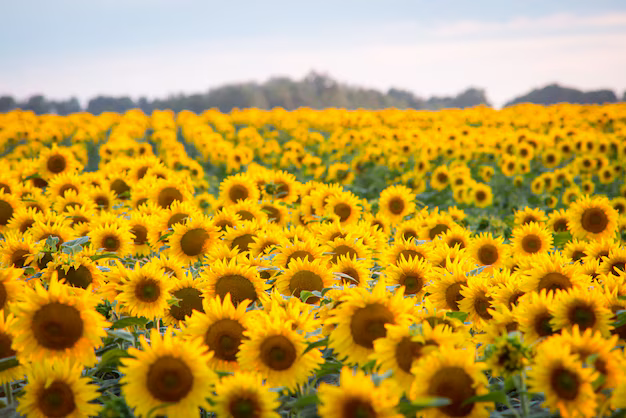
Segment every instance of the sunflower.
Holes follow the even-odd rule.
[[[212,220],[204,215],[200,215],[191,219],[187,219],[183,224],[173,224],[173,233],[168,239],[170,247],[168,252],[173,256],[187,263],[192,263],[202,258],[215,243],[218,239],[218,228],[213,224]]]
[[[476,207],[482,208],[490,207],[493,203],[493,195],[491,187],[489,185],[482,183],[478,183],[471,187],[472,199]]]
[[[159,215],[155,216],[155,222],[154,220],[156,234],[163,234],[172,229],[174,225],[184,223],[187,218],[194,218],[202,215],[201,210],[191,201],[179,202],[181,201],[175,201],[167,208],[160,211]]]
[[[501,237],[494,238],[491,233],[481,233],[472,239],[469,246],[469,250],[473,257],[480,265],[485,266],[499,267],[502,264],[506,247],[503,241],[505,240]]]
[[[212,263],[211,268],[201,273],[201,277],[207,281],[207,297],[220,296],[223,300],[227,294],[231,294],[232,302],[236,306],[244,300],[248,300],[254,303],[265,290],[266,286],[265,281],[261,278],[257,269],[253,266],[240,263],[237,259],[230,260],[217,260]]]
[[[261,211],[267,215],[267,221],[271,223],[282,227],[286,226],[289,222],[290,218],[290,213],[287,206],[281,202],[261,201],[260,206]]]
[[[596,411],[596,402],[593,384],[598,375],[593,369],[585,368],[577,355],[572,353],[569,346],[561,344],[557,339],[540,345],[532,367],[528,374],[530,389],[534,392],[543,392],[545,400],[543,404],[552,411],[557,412],[566,417],[573,416],[593,416]]]
[[[514,223],[516,226],[530,224],[528,223],[535,222],[541,224],[546,221],[546,214],[542,209],[526,207],[523,209],[515,212],[514,219]]]
[[[457,246],[461,249],[468,248],[470,244],[471,238],[471,232],[461,226],[455,225],[448,230],[438,235],[437,238],[445,243],[449,247],[453,248]]]
[[[469,318],[472,322],[475,329],[477,329],[492,319],[491,311],[494,307],[493,300],[491,293],[491,289],[485,277],[481,275],[468,277],[467,285],[460,290],[461,298],[458,303],[460,311],[468,313]]]
[[[274,411],[281,405],[278,399],[278,393],[270,390],[269,387],[265,386],[262,378],[259,374],[251,372],[239,372],[234,375],[224,377],[216,384],[213,397],[211,395],[212,405],[211,409],[218,417],[239,418],[251,416],[258,418],[279,418],[280,415]]]
[[[423,225],[423,219],[413,218],[402,222],[395,226],[395,230],[394,241],[409,240],[418,240],[419,238],[421,228]]]
[[[21,415],[32,417],[62,417],[85,418],[98,415],[101,406],[93,402],[98,398],[97,386],[92,384],[89,378],[82,376],[83,369],[82,365],[72,362],[69,358],[53,359],[47,359],[29,364],[27,371],[28,384],[24,387],[24,393],[17,407],[17,412]]]
[[[269,212],[264,211],[259,203],[260,202],[253,202],[248,200],[244,200],[227,207],[231,210],[236,214],[244,221],[254,221],[260,224],[264,224],[268,222],[269,216]],[[268,201],[264,201],[266,205],[269,205]],[[274,202],[276,205],[283,202]]]
[[[587,254],[586,251],[588,246],[587,242],[575,239],[573,239],[567,243],[563,249],[562,254],[573,262],[581,262]]]
[[[395,265],[389,265],[386,270],[386,275],[390,285],[395,285],[404,286],[404,294],[415,298],[419,300],[423,297],[428,283],[435,278],[435,273],[431,264],[424,259],[414,258],[406,259],[404,258]]]
[[[0,261],[3,266],[21,268],[28,267],[32,262],[37,251],[37,246],[30,235],[23,235],[16,232],[6,232],[4,235],[4,241],[0,247]]]
[[[241,252],[246,252],[249,250],[249,246],[253,243],[257,232],[260,228],[260,223],[255,220],[246,221],[239,222],[234,228],[227,228],[224,234],[223,239],[231,249],[236,249]]]
[[[419,238],[423,240],[435,240],[440,235],[446,232],[457,225],[452,217],[448,214],[444,212],[431,214],[428,218],[425,219],[421,228]]]
[[[335,309],[332,317],[327,319],[328,324],[335,324],[336,328],[330,333],[329,346],[342,358],[346,358],[349,363],[365,364],[373,351],[375,340],[386,336],[387,331],[385,325],[399,323],[400,319],[412,309],[413,303],[411,299],[405,299],[402,288],[391,294],[387,292],[385,280],[381,277],[375,287],[371,290],[356,287],[348,289],[341,298],[341,303]]]
[[[51,149],[47,148],[44,148],[39,155],[38,163],[39,167],[38,172],[43,178],[49,181],[54,176],[69,172],[80,171],[82,167],[79,161],[74,156],[69,148],[63,147],[58,147],[55,143]]]
[[[16,352],[12,349],[12,345],[14,337],[14,332],[13,328],[15,323],[15,319],[13,314],[5,314],[6,310],[4,310],[0,316],[0,361],[16,355]],[[9,383],[24,377],[25,371],[24,366],[20,364],[16,366],[0,371],[0,384]]]
[[[396,407],[399,401],[399,397],[393,384],[386,379],[377,387],[368,376],[362,370],[354,370],[344,366],[340,373],[339,386],[323,383],[319,386],[318,393],[321,405],[317,408],[321,418],[377,417],[382,418],[399,418],[403,416],[397,412]]]
[[[551,257],[545,254],[533,256],[531,259],[531,267],[523,272],[521,277],[522,283],[521,287],[527,292],[538,292],[545,290],[549,293],[576,288],[582,289],[590,284],[588,278],[584,273],[579,263],[569,263],[567,260]]]
[[[620,272],[626,271],[626,248],[620,247],[611,249],[608,256],[603,257],[597,273],[604,274],[609,274],[618,277],[620,276]]]
[[[462,288],[467,286],[468,278],[465,271],[464,264],[459,262],[452,263],[448,269],[439,271],[433,281],[427,286],[426,290],[429,294],[428,299],[436,309],[446,309],[454,311],[460,311],[459,304],[463,297],[461,293]]]
[[[372,360],[376,360],[382,371],[393,370],[393,379],[404,392],[408,394],[411,385],[414,379],[414,375],[411,371],[413,365],[433,352],[438,350],[440,346],[449,346],[462,347],[464,342],[464,335],[453,331],[448,325],[440,324],[432,326],[426,321],[420,323],[416,329],[411,329],[410,325],[416,318],[412,318],[408,321],[400,324],[387,325],[387,336],[374,340],[374,352],[371,356]]]
[[[295,390],[298,386],[307,382],[313,371],[323,363],[322,355],[318,348],[314,348],[306,352],[307,344],[305,337],[293,329],[293,321],[284,321],[281,317],[273,318],[263,312],[254,317],[244,334],[246,338],[242,343],[236,356],[242,370],[247,371],[258,371],[266,380],[268,385],[275,387],[284,386],[291,390]]]
[[[552,234],[539,224],[535,222],[530,222],[530,223],[516,227],[513,230],[511,240],[515,253],[529,256],[546,253],[553,247],[553,238]]]
[[[238,173],[240,174],[233,175],[226,178],[222,181],[219,187],[220,192],[219,194],[219,198],[224,201],[227,205],[236,203],[242,200],[248,200],[256,203],[260,198],[260,193],[253,179],[251,179],[249,175],[245,173]]]
[[[193,200],[193,195],[187,182],[180,178],[172,178],[170,179],[159,179],[152,185],[151,198],[152,201],[162,208],[167,208],[176,201],[184,202]]]
[[[401,220],[406,216],[414,212],[415,208],[415,195],[407,187],[400,185],[395,185],[387,188],[381,192],[379,200],[379,211],[377,216],[381,216],[393,222],[397,222]]]
[[[313,238],[304,239],[296,238],[292,242],[285,240],[280,240],[282,241],[276,250],[276,255],[273,259],[273,265],[285,269],[292,260],[305,259],[311,262],[318,259],[324,259],[324,248]]]
[[[131,347],[128,351],[132,358],[122,358],[120,370],[123,374],[121,381],[123,395],[130,406],[134,408],[137,415],[148,416],[151,411],[158,410],[158,415],[171,416],[192,416],[198,413],[199,408],[210,409],[205,397],[218,377],[208,368],[210,357],[200,339],[186,340],[174,338],[169,331],[162,336],[157,329],[151,329],[149,344],[144,334],[140,337],[142,350]]]
[[[157,248],[157,243],[152,238],[154,235],[152,231],[154,227],[153,218],[147,215],[135,212],[133,212],[128,222],[131,234],[134,236],[133,241],[133,248],[132,252],[136,255],[144,256],[148,255],[152,252],[152,248]]]
[[[609,338],[604,338],[600,332],[588,329],[582,333],[578,326],[574,326],[571,331],[563,330],[560,334],[550,337],[547,341],[551,343],[567,346],[569,346],[571,353],[579,356],[580,360],[594,368],[603,378],[602,384],[596,388],[596,392],[605,389],[614,389],[622,378],[621,353],[615,348],[618,343],[619,338],[616,334]]]
[[[483,371],[485,367],[484,363],[474,362],[475,354],[473,349],[460,349],[442,345],[438,350],[413,366],[411,370],[415,377],[409,392],[409,399],[417,399],[425,397],[441,397],[450,399],[450,404],[433,409],[422,410],[424,417],[489,417],[488,409],[490,405],[486,402],[465,403],[466,400],[475,396],[481,396],[488,393],[488,383]]]
[[[493,299],[493,303],[496,305],[504,305],[508,309],[512,309],[518,305],[519,299],[521,297],[526,293],[522,288],[522,283],[517,274],[512,274],[507,270],[503,270],[500,272],[494,274],[499,274],[507,277],[506,281],[501,283],[496,284],[491,288],[491,292]]]
[[[94,290],[101,287],[104,281],[103,274],[95,263],[89,256],[85,255],[81,253],[71,255],[63,253],[58,253],[52,262],[48,264],[46,269],[43,272],[43,278],[50,280],[52,276],[56,274],[58,276],[58,280],[69,286],[82,289],[87,289],[90,285]]]
[[[134,237],[129,228],[127,222],[120,222],[116,223],[106,223],[96,227],[89,232],[90,242],[91,245],[94,250],[103,250],[106,252],[116,253],[118,256],[123,257],[130,254],[133,248],[133,243]]]
[[[342,225],[346,225],[355,224],[360,219],[362,212],[361,202],[359,198],[350,192],[346,192],[339,194],[330,196],[326,205],[326,214],[332,217],[336,217]]]
[[[450,174],[448,168],[444,165],[440,165],[433,171],[430,180],[430,187],[436,190],[440,191],[445,189],[449,185],[450,181]]]
[[[389,264],[397,265],[402,259],[411,260],[409,259],[416,258],[428,260],[431,255],[431,249],[421,242],[412,240],[404,240],[396,242],[386,250],[386,254],[384,255],[385,261]]]
[[[268,225],[266,227],[256,232],[256,235],[253,239],[253,243],[249,244],[248,248],[252,257],[259,257],[266,256],[275,251],[281,240],[282,229],[276,226]]]
[[[123,310],[134,316],[144,316],[151,319],[162,317],[165,313],[168,307],[168,301],[171,296],[170,292],[175,283],[168,277],[163,275],[162,270],[154,264],[148,263],[140,267],[137,262],[134,269],[127,272],[126,280],[119,285],[119,293],[116,298],[119,303],[123,305]]]
[[[62,284],[53,276],[46,290],[41,283],[36,283],[34,288],[24,287],[19,301],[14,304],[12,309],[17,319],[14,326],[15,334],[12,347],[17,353],[18,359],[35,362],[45,359],[67,358],[88,366],[94,365],[97,361],[94,349],[100,346],[102,337],[106,336],[106,328],[110,325],[95,309],[98,300],[89,292],[82,292],[78,294],[71,294],[70,287]]]
[[[202,302],[203,310],[194,312],[186,321],[183,331],[183,337],[192,339],[200,336],[212,354],[208,364],[211,369],[223,371],[233,371],[239,369],[236,356],[244,336],[243,332],[248,328],[251,314],[245,312],[251,301],[245,300],[236,307],[232,304],[230,294],[223,299],[218,296],[211,298],[204,298]]]
[[[351,257],[347,255],[339,257],[336,263],[332,267],[331,271],[337,276],[343,286],[354,286],[365,287],[369,286],[368,281],[371,276],[371,272],[367,264],[363,260],[359,260],[355,257]]]
[[[13,214],[13,215],[6,225],[6,230],[10,231],[14,231],[23,234],[29,231],[34,224],[37,216],[40,212],[36,208],[28,207],[19,207]]]
[[[350,234],[349,234],[344,238],[339,237],[328,243],[323,247],[324,251],[324,254],[330,256],[329,262],[332,264],[336,264],[341,256],[346,256],[360,260],[367,264],[369,268],[373,264],[371,259],[372,255],[370,248],[364,244],[360,237]]]
[[[197,278],[193,279],[190,272],[185,277],[174,282],[170,292],[173,298],[176,299],[176,303],[170,306],[163,318],[163,322],[168,325],[175,325],[179,327],[183,326],[189,318],[195,311],[204,312],[203,301],[207,284],[202,280]]]
[[[292,328],[299,333],[314,339],[314,336],[322,325],[322,319],[318,314],[319,310],[311,305],[303,302],[299,298],[293,297],[286,297],[280,294],[275,286],[271,294],[265,294],[261,295],[261,301],[264,312],[272,318],[276,318],[281,317],[283,322],[292,321]],[[251,314],[257,314],[261,311],[255,311]]]
[[[0,191],[0,231],[6,228],[11,219],[14,215],[20,208],[23,204],[18,198],[11,194],[8,194],[3,191]]]
[[[320,291],[331,286],[335,281],[333,274],[327,267],[327,263],[323,260],[318,260],[310,261],[303,259],[295,259],[290,262],[288,268],[276,279],[276,288],[282,294],[288,296],[294,296],[299,298],[302,291]],[[317,297],[309,297],[307,303],[317,303],[320,299]]]
[[[570,329],[575,325],[582,331],[589,329],[600,332],[605,338],[609,335],[612,328],[611,322],[613,314],[607,306],[607,300],[598,290],[580,289],[573,289],[568,291],[559,293],[555,298],[554,303],[551,307],[551,312],[553,316],[551,323],[552,328],[556,330],[565,329]]]
[[[597,240],[614,236],[617,229],[618,213],[610,204],[609,200],[605,197],[593,197],[585,196],[571,205],[568,210],[568,228],[574,237],[584,239],[590,239]]]
[[[268,179],[267,179],[263,189],[262,197],[271,200],[276,200],[284,202],[288,204],[295,202],[298,198],[298,194],[299,182],[297,182],[296,178],[293,174],[283,171],[271,171]]]
[[[523,334],[525,343],[532,343],[542,338],[551,336],[556,333],[552,326],[551,322],[553,318],[553,314],[551,310],[554,302],[554,293],[548,293],[544,290],[539,293],[534,292],[526,294],[519,299],[519,303],[513,312],[516,319],[519,325],[519,329]]]
[[[547,225],[548,229],[549,229],[555,233],[563,232],[567,231],[567,211],[563,210],[552,211],[548,217]]]

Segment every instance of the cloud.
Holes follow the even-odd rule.
[[[571,32],[594,29],[626,28],[626,13],[618,12],[599,15],[579,16],[567,13],[563,13],[533,18],[519,17],[503,22],[493,22],[470,20],[464,20],[446,24],[442,24],[433,29],[433,33],[439,36],[452,37],[457,37],[471,35],[494,35],[499,33],[516,34],[532,31],[536,32],[557,31],[567,31]]]
[[[311,69],[321,70],[346,83],[382,89],[393,87],[407,88],[422,96],[455,94],[471,86],[486,88],[488,96],[497,106],[529,90],[553,82],[585,89],[602,88],[617,89],[620,94],[626,88],[626,55],[622,48],[626,45],[626,29],[616,23],[606,26],[607,21],[620,22],[622,17],[616,16],[613,21],[608,16],[576,17],[553,16],[517,23],[516,30],[506,32],[506,25],[496,28],[484,22],[482,32],[505,31],[507,34],[524,29],[523,36],[452,36],[454,25],[442,26],[438,32],[408,24],[400,26],[402,37],[394,37],[393,27],[368,28],[369,33],[381,34],[373,38],[355,27],[351,37],[320,37],[314,39],[247,39],[238,41],[193,41],[185,44],[156,44],[153,48],[95,50],[76,55],[34,56],[23,62],[4,67],[0,79],[0,91],[10,92],[22,98],[38,92],[57,99],[75,94],[83,100],[98,94],[162,97],[172,93],[197,93],[220,84],[252,80],[262,81],[279,74],[301,79]],[[531,28],[550,27],[550,23],[577,20],[577,27],[611,27],[612,30],[603,33],[545,33]],[[419,31],[439,34],[438,36],[418,36]]]

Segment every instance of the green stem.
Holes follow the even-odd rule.
[[[507,399],[506,404],[509,409],[513,414],[515,418],[521,418],[521,417],[517,411],[512,405],[508,396],[505,398]]]
[[[525,373],[523,372],[519,375],[514,377],[515,385],[517,390],[520,395],[521,408],[523,417],[528,417],[530,413],[529,406],[529,401],[528,397],[526,384],[525,379]]]
[[[11,382],[8,382],[4,384],[4,389],[7,400],[7,404],[8,406],[12,404],[14,400],[13,401],[13,396]]]

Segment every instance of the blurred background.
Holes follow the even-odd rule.
[[[287,108],[308,107],[382,108],[389,107],[428,109],[471,106],[484,103],[498,108],[521,100],[547,104],[556,102],[595,103],[626,101],[626,1],[481,1],[447,0],[434,2],[417,0],[355,1],[246,1],[234,2],[189,0],[27,1],[4,1],[0,7],[0,112],[19,107],[41,113],[66,113],[83,110],[95,113],[139,107],[148,112],[156,108],[189,109],[198,112],[215,106],[226,112],[235,107]]]

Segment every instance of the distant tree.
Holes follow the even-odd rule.
[[[21,104],[22,109],[32,111],[37,114],[44,114],[51,113],[52,109],[51,103],[42,95],[34,95],[29,98],[22,106]]]
[[[17,103],[13,97],[11,96],[0,96],[0,112],[7,112],[12,110],[16,108],[17,107]]]
[[[97,115],[109,111],[123,113],[130,109],[137,107],[135,103],[128,97],[121,97],[99,96],[89,101],[86,111]]]
[[[516,98],[504,105],[507,106],[525,102],[545,105],[549,105],[564,102],[582,104],[593,104],[612,103],[617,102],[617,97],[613,91],[609,90],[601,90],[585,92],[576,89],[564,87],[557,84],[551,84],[542,88],[533,90],[525,95]]]
[[[74,97],[69,99],[60,101],[54,101],[50,102],[51,111],[59,115],[68,115],[72,113],[80,112],[82,110],[79,101]]]

